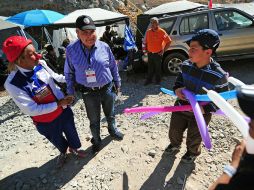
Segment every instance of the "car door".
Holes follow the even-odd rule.
[[[243,12],[236,9],[226,9],[222,10],[216,11],[213,12],[218,33],[219,33],[221,39],[221,43],[219,48],[217,51],[217,55],[218,57],[237,56],[249,54],[253,54],[254,52],[254,31],[253,18],[247,14]]]
[[[179,32],[178,39],[176,40],[178,44],[187,48],[187,44],[185,42],[192,37],[192,35],[202,29],[206,29],[209,28],[209,24],[208,13],[199,13],[197,14],[196,14],[184,16],[182,18],[179,25]]]

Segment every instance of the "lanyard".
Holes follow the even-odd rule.
[[[90,58],[91,56],[91,50],[89,50],[89,52],[88,56],[86,55],[85,48],[81,41],[80,42],[81,48],[85,57],[86,59],[87,57],[87,62],[89,66],[90,69],[91,65]]]

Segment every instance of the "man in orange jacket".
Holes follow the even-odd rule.
[[[145,38],[143,44],[143,50],[144,54],[148,54],[148,76],[144,85],[147,85],[151,83],[153,78],[154,73],[155,73],[156,79],[156,84],[160,84],[161,80],[161,66],[164,49],[167,49],[170,45],[172,40],[166,32],[166,31],[159,27],[159,21],[157,17],[154,17],[150,19],[151,25],[151,29],[147,30]]]

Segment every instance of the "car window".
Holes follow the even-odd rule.
[[[231,11],[223,11],[217,12],[214,14],[218,30],[229,30],[238,28],[242,28],[249,27],[251,24],[252,26],[252,20],[249,18],[239,13],[240,12],[229,10]]]
[[[161,20],[160,23],[160,27],[165,30],[168,34],[170,34],[173,26],[176,19],[168,19],[166,20]]]
[[[183,18],[180,25],[180,33],[181,35],[194,33],[202,29],[203,29],[209,28],[208,21],[208,15],[206,14],[198,14],[200,15],[196,15],[185,17]]]

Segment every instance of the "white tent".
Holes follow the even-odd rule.
[[[170,13],[177,12],[179,12],[187,10],[194,9],[200,7],[205,7],[206,5],[201,4],[192,2],[185,0],[179,0],[181,1],[177,1],[163,4],[149,10],[143,13],[143,14],[148,15],[158,15]]]
[[[0,18],[0,30],[3,30],[13,28],[19,28],[21,27],[13,23],[8,22]]]
[[[95,23],[96,26],[103,26],[117,22],[121,21],[128,20],[128,18],[127,16],[120,13],[118,13],[106,10],[99,8],[92,8],[90,9],[83,9],[77,10],[68,14],[64,18],[59,20],[54,23],[54,26],[73,27],[75,27],[75,23],[77,18],[82,15],[87,15],[91,17]]]
[[[57,53],[59,53],[58,52],[57,48],[60,47],[64,39],[68,38],[71,42],[77,39],[76,33],[75,30],[75,23],[77,18],[82,15],[86,15],[90,16],[93,20],[96,26],[96,31],[98,38],[100,38],[105,30],[105,26],[107,25],[111,25],[115,23],[118,23],[118,27],[113,27],[114,30],[122,37],[123,37],[124,30],[124,26],[127,20],[129,20],[128,16],[118,13],[98,8],[94,8],[90,9],[85,9],[77,10],[68,14],[64,18],[59,20],[54,23],[54,27],[57,27],[61,29],[57,30],[54,30],[53,35],[53,46],[54,46]]]
[[[0,15],[0,19],[5,20],[9,17],[1,16]]]
[[[21,26],[4,20],[0,19],[0,34],[1,32],[0,39],[0,50],[2,46],[2,44],[6,38],[12,35],[24,35],[24,31],[21,29],[25,28]]]

